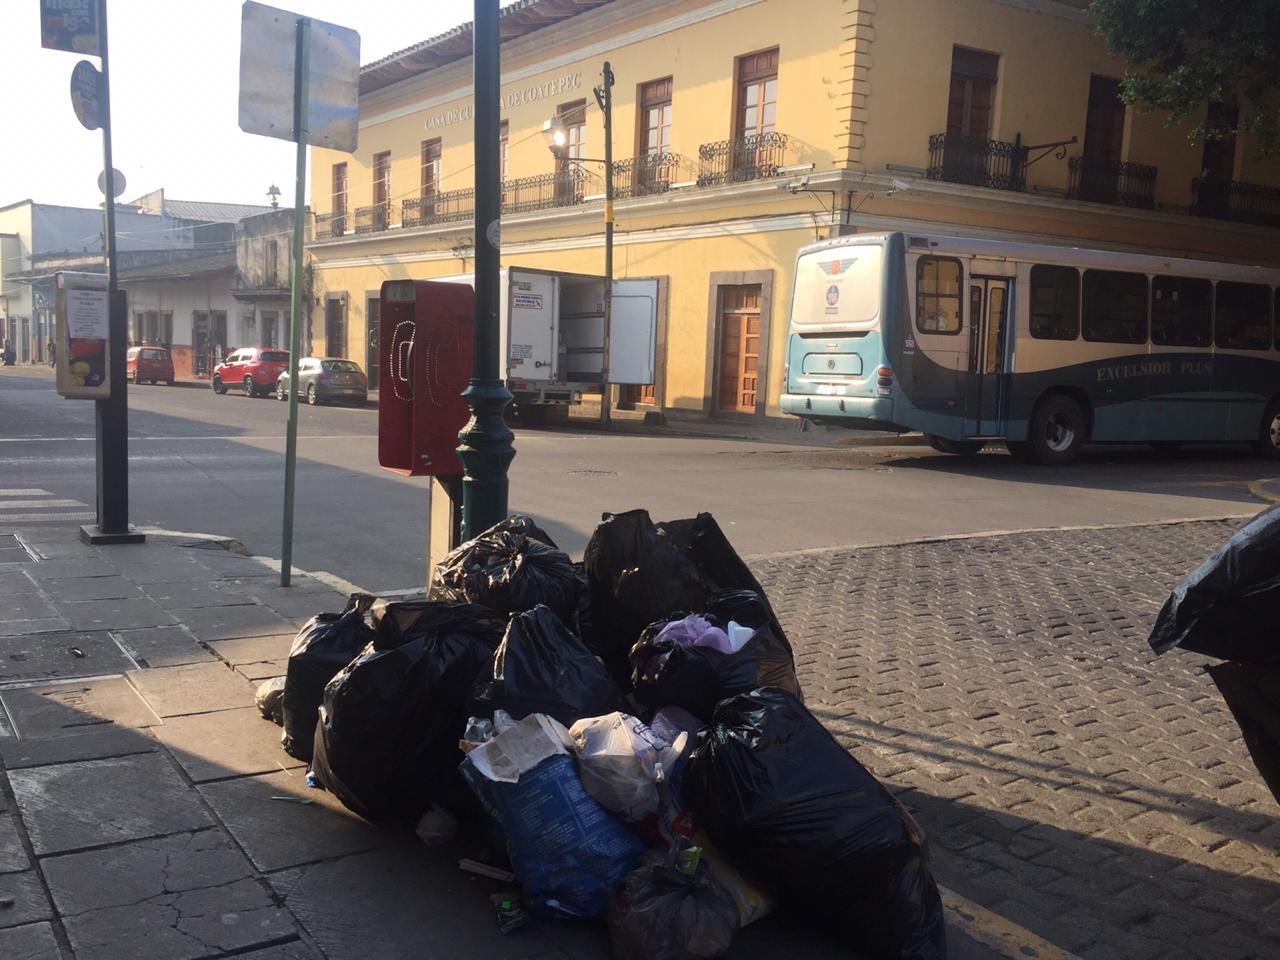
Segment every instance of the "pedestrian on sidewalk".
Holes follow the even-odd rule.
[[[56,347],[53,340],[49,340],[47,346],[50,366],[52,367],[56,366]]]

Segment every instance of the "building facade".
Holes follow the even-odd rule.
[[[1252,142],[1191,145],[1187,129],[1125,107],[1116,94],[1126,65],[1112,58],[1087,13],[1087,0],[753,0],[521,0],[502,11],[502,264],[594,274],[603,273],[603,125],[593,92],[606,59],[612,65],[616,276],[661,280],[656,383],[624,392],[622,403],[655,404],[673,416],[776,416],[793,256],[800,246],[829,235],[890,229],[1014,239],[1266,263],[1280,261],[1280,162],[1259,159]],[[450,277],[470,272],[473,235],[471,33],[466,25],[362,68],[359,151],[351,155],[312,150],[314,353],[344,355],[374,366],[379,287],[385,279]],[[550,154],[541,129],[556,114],[569,134],[565,156]]]

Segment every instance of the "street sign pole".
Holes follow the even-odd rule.
[[[118,266],[115,221],[115,180],[113,162],[107,10],[107,0],[99,0],[98,23],[101,70],[101,117],[105,190],[104,209],[104,250],[107,263],[109,316],[108,327],[108,367],[109,397],[95,400],[95,435],[97,482],[97,526],[81,528],[82,539],[95,544],[137,543],[145,539],[144,535],[130,531],[128,516],[127,391],[125,369],[127,311],[124,294],[118,288]]]
[[[614,83],[614,77],[609,60],[603,63],[602,86],[595,91],[602,110],[604,126],[604,158],[606,195],[604,208],[605,216],[605,284],[603,294],[602,374],[601,393],[601,419],[607,427],[611,422],[612,388],[609,377],[614,265],[614,176],[612,144],[612,99],[611,90]]]
[[[290,587],[291,575],[297,442],[298,368],[303,313],[306,150],[308,141],[309,101],[310,19],[299,17],[296,24],[294,94],[294,138],[296,143],[295,194],[292,261],[288,412],[286,433],[285,474],[280,580],[281,587]]]
[[[508,467],[515,455],[513,435],[503,419],[503,411],[512,398],[502,378],[499,361],[499,294],[501,193],[499,159],[499,109],[500,89],[499,0],[474,0],[474,164],[475,186],[475,358],[473,375],[463,395],[472,410],[472,418],[460,434],[458,452],[464,466],[462,529],[463,540],[472,538],[506,517],[508,505]]]

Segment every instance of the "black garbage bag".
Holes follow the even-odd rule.
[[[396,601],[379,599],[372,605],[369,615],[373,625],[372,645],[379,650],[390,650],[425,635],[456,632],[477,632],[484,636],[495,636],[500,639],[506,624],[506,617],[491,608],[482,605],[463,602],[450,602],[421,599]]]
[[[1239,529],[1220,549],[1177,585],[1160,610],[1148,641],[1157,654],[1176,646],[1213,657],[1247,663],[1280,661],[1280,506],[1270,508]]]
[[[527,516],[514,515],[450,552],[434,568],[429,593],[430,599],[481,604],[507,615],[526,611],[544,603],[566,622],[573,622],[580,592],[580,581],[567,555],[558,549],[550,537]]]
[[[684,613],[648,626],[630,653],[631,681],[637,701],[654,709],[672,703],[703,719],[709,718],[719,700],[760,687],[777,687],[799,698],[800,690],[789,646],[774,634],[764,598],[753,590],[728,591],[713,596],[703,617],[713,626],[726,630],[730,621],[751,627],[756,632],[738,651],[727,653],[713,647],[688,644],[660,635],[669,623],[683,619]]]
[[[471,806],[470,794],[457,771],[463,756],[457,745],[467,724],[472,681],[491,661],[501,635],[501,620],[491,610],[467,604],[438,603],[417,611],[416,625],[406,640],[383,650],[371,644],[326,686],[315,734],[313,770],[319,782],[355,813],[374,823],[405,824],[415,822],[434,801],[464,816]]]
[[[705,862],[699,862],[696,873],[689,875],[666,863],[666,853],[655,851],[647,855],[639,867],[628,874],[611,902],[608,913],[608,926],[615,960],[697,960],[722,956],[727,952],[739,927],[738,909],[731,894],[712,879]]]
[[[255,699],[256,704],[261,716],[265,719],[270,720],[278,725],[283,725],[283,699],[285,683],[285,677],[277,677],[264,681],[258,688]]]
[[[487,712],[501,708],[517,720],[534,713],[547,714],[567,727],[582,718],[601,716],[620,709],[619,693],[606,668],[548,607],[540,605],[530,611],[513,616],[492,662],[491,671],[481,679],[477,691],[477,706]]]
[[[1244,741],[1257,768],[1278,802],[1280,802],[1280,666],[1263,666],[1234,663],[1221,663],[1206,667],[1241,729]]]
[[[596,648],[618,684],[625,685],[629,677],[628,653],[649,624],[683,610],[699,610],[705,608],[708,590],[692,561],[681,553],[675,542],[654,524],[645,510],[635,510],[618,514],[606,514],[593,533],[583,556],[589,585],[592,619],[596,635]]]
[[[717,846],[750,876],[778,890],[782,907],[829,931],[857,955],[905,960],[942,960],[946,954],[942,904],[927,864],[924,835],[911,817],[794,697],[780,690],[764,688],[720,702],[688,763],[682,790],[686,804]]]
[[[282,744],[286,752],[299,760],[310,761],[318,709],[322,701],[325,685],[360,653],[372,638],[373,633],[364,618],[375,599],[371,594],[351,594],[343,611],[337,614],[321,613],[311,618],[296,635],[288,659],[283,697],[283,725]]]

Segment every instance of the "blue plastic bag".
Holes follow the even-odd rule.
[[[643,843],[614,815],[599,805],[583,788],[572,757],[560,754],[544,759],[513,782],[490,781],[467,759],[460,770],[479,798],[504,827],[512,868],[520,881],[531,910],[546,917],[587,918],[604,916],[613,892],[646,852]]]

